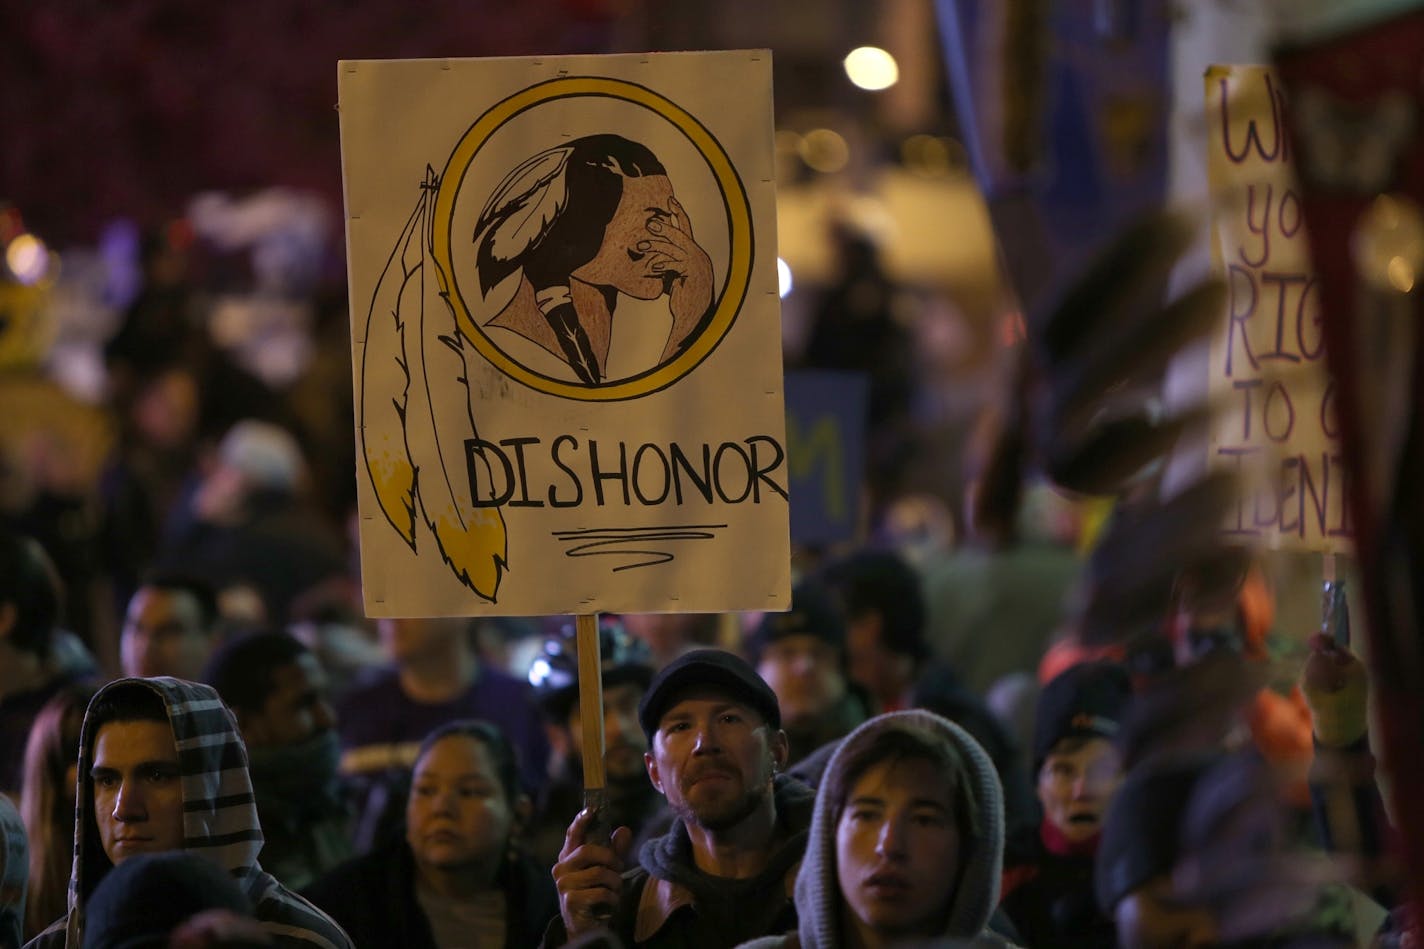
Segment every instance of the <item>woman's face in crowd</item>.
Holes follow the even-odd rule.
[[[839,649],[818,636],[806,634],[796,634],[776,639],[765,646],[756,670],[777,695],[783,719],[790,726],[799,727],[831,712],[844,695],[847,687]]]
[[[841,893],[860,926],[882,935],[931,935],[942,924],[957,879],[963,844],[954,816],[953,783],[939,766],[922,758],[881,761],[864,772],[850,789],[836,827],[837,876]]]
[[[499,781],[497,770],[485,744],[465,735],[450,735],[435,743],[416,764],[407,810],[407,839],[418,864],[445,871],[487,865],[491,874],[500,862],[514,827],[514,810]]]

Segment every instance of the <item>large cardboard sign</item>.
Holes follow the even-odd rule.
[[[1228,286],[1228,311],[1210,349],[1209,392],[1227,408],[1217,416],[1210,443],[1211,463],[1241,472],[1245,489],[1224,531],[1234,539],[1277,549],[1347,551],[1352,535],[1334,386],[1326,372],[1322,314],[1285,125],[1286,102],[1279,83],[1266,66],[1211,66],[1205,77],[1208,177],[1213,197],[1213,250]]]
[[[363,587],[369,615],[393,616],[785,609],[789,604],[789,536],[772,159],[770,53],[746,51],[585,57],[341,62],[338,69],[353,343]]]

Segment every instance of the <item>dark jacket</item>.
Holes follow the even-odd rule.
[[[778,838],[782,840],[759,875],[742,881],[712,877],[695,869],[690,836],[680,819],[668,834],[648,841],[639,852],[640,866],[625,872],[619,902],[608,926],[625,947],[641,949],[726,949],[758,936],[795,929],[797,918],[793,897],[796,875],[805,849],[815,794],[797,780],[779,774],[774,780]],[[545,946],[562,946],[567,940],[561,919],[555,919],[546,933]]]
[[[1075,845],[1067,841],[1045,820],[1039,829],[1020,831],[1006,847],[1001,906],[1012,922],[1023,946],[1035,949],[1113,949],[1117,944],[1115,925],[1097,909],[1094,887],[1094,869],[1097,839]]]
[[[417,897],[415,860],[405,839],[394,839],[368,854],[346,862],[303,891],[303,895],[334,918],[350,936],[358,949],[384,949],[398,946],[407,949],[437,949],[431,928]],[[526,857],[505,866],[500,883],[506,894],[506,949],[525,949],[536,944],[550,919],[558,917],[559,907],[551,877]]]

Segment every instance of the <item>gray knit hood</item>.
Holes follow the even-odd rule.
[[[963,859],[967,861],[957,893],[953,896],[946,928],[930,945],[1002,945],[1001,941],[985,934],[985,926],[998,903],[1004,841],[1002,792],[998,776],[986,752],[959,726],[927,711],[914,709],[880,715],[862,724],[845,739],[830,760],[821,787],[826,788],[845,768],[845,749],[863,734],[878,736],[909,726],[928,731],[952,743],[962,758],[966,772],[962,787],[974,796],[984,833],[962,843]],[[801,949],[837,949],[845,943],[840,931],[842,898],[837,881],[836,842],[837,807],[828,794],[819,793],[815,802],[810,835],[794,893],[799,920],[798,932]]]

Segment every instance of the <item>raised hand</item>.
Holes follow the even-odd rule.
[[[1310,654],[1303,669],[1301,686],[1311,712],[1315,736],[1321,744],[1330,747],[1346,747],[1363,737],[1368,729],[1367,702],[1368,683],[1365,668],[1355,654],[1326,635],[1317,633],[1309,639]]]
[[[646,228],[649,233],[648,248],[655,257],[649,269],[662,274],[673,318],[673,325],[662,359],[670,358],[707,312],[712,302],[714,276],[710,257],[695,241],[690,219],[680,202],[672,198],[670,204],[674,214],[670,217],[659,217],[648,222]]]

